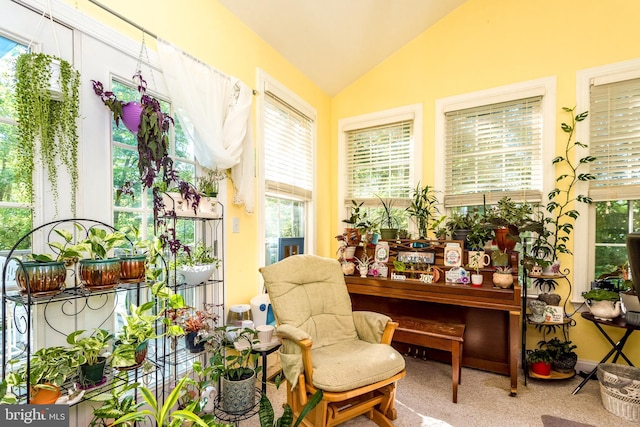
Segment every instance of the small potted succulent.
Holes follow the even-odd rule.
[[[512,273],[512,267],[496,267],[496,271],[493,274],[493,284],[498,287],[505,289],[511,287],[514,281]]]

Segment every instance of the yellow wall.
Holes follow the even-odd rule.
[[[186,2],[175,2],[151,0],[111,0],[103,4],[154,34],[223,72],[237,77],[252,87],[256,87],[257,68],[261,68],[317,109],[318,147],[328,147],[330,142],[330,98],[265,42],[252,32],[224,7],[214,0],[190,0]],[[246,303],[259,292],[259,274],[256,267],[262,262],[264,250],[257,247],[258,223],[258,214],[245,214],[244,209],[232,205],[232,191],[229,185],[226,213],[228,226],[225,231],[226,245],[226,264],[227,304]],[[141,38],[140,32],[85,0],[65,0],[70,5],[137,40]],[[333,234],[329,227],[330,206],[319,203],[316,212],[315,234],[322,237]],[[322,150],[318,159],[317,182],[327,182],[331,177],[329,153]],[[323,255],[330,255],[329,239],[319,238],[316,253]],[[331,199],[330,188],[325,185],[318,188],[320,200]],[[240,221],[240,233],[231,233],[231,217],[237,217]],[[149,48],[155,48],[154,39],[146,37]]]
[[[338,119],[415,103],[423,103],[423,183],[433,184],[435,101],[441,98],[549,76],[557,77],[557,108],[576,105],[576,70],[637,58],[639,52],[640,28],[636,22],[640,12],[640,2],[624,0],[540,0],[529,2],[506,0],[470,0],[430,29],[419,36],[332,99],[325,94],[215,0],[192,0],[182,3],[175,2],[109,0],[109,7],[209,64],[250,84],[255,85],[256,68],[262,68],[316,108],[318,112],[317,182],[331,185],[319,185],[315,229],[318,255],[332,256],[336,248],[337,201],[334,195],[337,188],[337,125]],[[240,217],[240,234],[233,234],[227,229],[227,260],[228,304],[245,302],[256,293],[259,281],[256,268],[262,251],[255,247],[258,226],[257,215],[248,215],[232,205],[228,199],[227,217]],[[581,359],[598,360],[609,348],[591,324],[585,324],[578,319],[577,327],[571,329],[571,338],[578,346]],[[64,0],[69,4],[137,38],[140,34],[84,0]],[[638,347],[638,338],[629,342],[629,348]],[[558,132],[559,147],[565,138]],[[532,335],[530,343],[538,339]]]
[[[557,101],[558,123],[566,119],[560,108],[564,106],[573,107],[576,102],[576,71],[635,58],[640,55],[640,26],[636,23],[640,12],[640,2],[621,0],[539,0],[530,2],[507,0],[470,0],[373,69],[332,99],[332,130],[333,146],[337,147],[338,119],[415,103],[423,103],[423,183],[433,184],[435,101],[441,98],[549,76],[557,77]],[[578,320],[578,325],[570,330],[570,339],[579,346],[577,351],[581,359],[598,360],[609,350],[609,345],[599,335],[593,325]],[[632,337],[627,347],[632,358],[640,358],[639,337]],[[564,143],[565,137],[558,127],[557,138],[559,149]],[[535,333],[529,333],[529,343],[535,345],[539,338]],[[621,336],[620,330],[612,330],[613,336]],[[334,149],[333,162],[337,164],[337,155]],[[339,220],[334,214],[334,225]]]

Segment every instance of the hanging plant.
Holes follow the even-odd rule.
[[[56,213],[59,193],[57,185],[59,164],[64,165],[71,178],[71,203],[72,211],[75,215],[78,180],[78,138],[76,121],[79,116],[79,88],[80,74],[68,62],[57,57],[40,53],[27,53],[18,57],[16,64],[15,79],[19,140],[17,157],[18,161],[16,173],[19,180],[26,183],[28,193],[33,200],[33,173],[36,163],[41,162],[45,169],[52,189]],[[56,86],[60,92],[50,91],[51,83]],[[59,72],[53,73],[52,69],[59,66]]]
[[[163,245],[168,247],[175,254],[180,249],[189,250],[177,238],[175,229],[163,220],[159,220],[160,216],[175,218],[175,211],[166,209],[163,199],[161,194],[172,188],[176,188],[191,208],[197,213],[200,197],[199,193],[193,185],[183,180],[179,176],[169,152],[169,132],[174,123],[173,118],[161,110],[160,102],[155,98],[147,94],[147,84],[139,70],[133,77],[141,97],[138,106],[142,107],[139,113],[140,120],[135,131],[128,127],[137,137],[138,165],[139,177],[143,190],[152,189],[154,221],[165,228],[159,237]],[[100,81],[91,80],[95,93],[111,111],[117,127],[121,120],[126,120],[123,108],[134,104],[119,101],[113,92],[104,90],[104,85]],[[125,194],[132,195],[132,183],[126,181],[121,188],[117,190],[118,197]]]

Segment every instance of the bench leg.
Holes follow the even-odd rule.
[[[453,399],[453,403],[457,403],[457,396],[458,386],[461,380],[461,359],[462,351],[460,342],[452,342],[452,351],[451,349],[452,357],[452,379]]]

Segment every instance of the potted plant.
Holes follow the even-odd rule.
[[[549,377],[551,373],[551,363],[553,359],[552,356],[548,350],[543,348],[539,348],[528,352],[526,357],[527,363],[531,372],[537,375],[544,377]]]
[[[203,174],[196,179],[196,186],[202,197],[200,201],[199,210],[200,215],[207,217],[218,217],[218,202],[217,197],[219,189],[219,183],[226,178],[225,172],[217,169],[202,168]]]
[[[73,234],[67,230],[56,228],[53,230],[61,240],[52,240],[47,243],[56,256],[47,253],[41,254],[29,254],[29,261],[21,262],[19,267],[16,270],[16,280],[23,293],[29,293],[32,295],[54,295],[60,293],[65,287],[66,273],[67,275],[66,267],[73,265],[81,256],[81,251],[85,248],[72,244]],[[80,230],[79,224],[75,224],[76,229]]]
[[[317,390],[302,408],[299,416],[294,422],[293,418],[294,414],[291,408],[288,404],[284,404],[284,411],[282,416],[277,419],[275,419],[274,411],[271,402],[266,394],[262,394],[258,413],[260,422],[260,427],[298,427],[304,419],[323,398],[323,390]]]
[[[142,238],[139,229],[134,226],[125,226],[121,231],[126,239],[127,245],[122,249],[126,254],[119,257],[120,267],[120,281],[124,283],[137,283],[145,280],[146,270],[147,255],[153,244],[151,240]]]
[[[160,216],[175,218],[176,214],[174,207],[165,205],[162,195],[171,188],[176,188],[185,202],[193,212],[197,214],[200,196],[194,186],[180,178],[169,154],[169,132],[174,123],[173,118],[169,115],[162,111],[160,103],[157,99],[147,94],[147,84],[139,70],[133,77],[140,95],[140,103],[141,108],[139,115],[140,122],[138,126],[133,125],[130,130],[137,135],[138,161],[138,172],[143,191],[151,189],[153,197],[153,204],[154,222],[160,226],[159,235],[163,245],[168,248],[174,256],[183,245],[177,237],[175,227],[171,227],[167,222],[158,220]],[[92,79],[93,91],[111,111],[117,126],[124,119],[123,112],[124,103],[118,100],[114,93],[110,91],[105,91],[102,83]],[[120,194],[131,194],[131,183],[126,181],[120,190]]]
[[[148,347],[148,340],[159,336],[156,332],[156,323],[160,316],[150,313],[155,306],[155,301],[149,301],[139,306],[131,304],[128,315],[124,316],[125,323],[116,338],[111,363],[113,367],[126,369],[139,366],[143,363],[146,358]]]
[[[485,257],[489,258],[488,255],[484,254],[484,251],[469,251],[469,267],[475,270],[475,274],[471,274],[471,280],[472,286],[482,286],[483,280],[483,276],[481,273],[481,269],[485,262]]]
[[[465,246],[469,247],[468,237],[472,232],[472,230],[482,224],[482,218],[476,209],[472,209],[463,214],[458,212],[452,214],[446,221],[446,227],[450,234],[453,240],[460,240],[464,241]]]
[[[377,196],[381,203],[383,208],[383,210],[380,216],[380,235],[381,239],[386,240],[393,240],[397,238],[399,220],[398,222],[397,216],[393,209],[393,200],[388,198],[387,202],[378,196]]]
[[[30,360],[29,373],[27,378],[27,364],[22,365],[15,371],[10,373],[7,378],[7,383],[12,386],[28,385],[30,388],[29,403],[36,404],[53,404],[62,394],[59,387],[77,374],[78,367],[85,362],[85,358],[74,349],[61,346],[43,347],[31,355]]]
[[[551,354],[553,360],[551,364],[552,370],[562,373],[569,373],[573,372],[578,358],[577,354],[573,350],[578,347],[570,341],[561,341],[559,338],[555,337],[548,341],[541,341],[541,343]]]
[[[109,342],[114,336],[109,331],[102,329],[95,329],[90,336],[80,337],[84,334],[85,330],[78,330],[73,332],[67,336],[67,343],[77,350],[78,354],[83,355],[85,362],[80,367],[80,383],[82,387],[89,388],[101,384],[104,380],[103,376],[107,358],[101,355],[102,351],[107,348]]]
[[[198,241],[193,249],[187,247],[177,254],[175,262],[170,264],[170,268],[175,268],[179,276],[178,281],[190,286],[194,286],[208,280],[214,270],[219,267],[219,259],[213,256],[213,248],[205,245],[203,241]]]
[[[345,230],[344,234],[347,242],[347,246],[358,246],[360,242],[361,238],[360,228],[364,226],[367,219],[367,214],[363,207],[364,202],[358,203],[353,199],[349,218],[342,221],[349,225]]]
[[[199,353],[204,350],[205,342],[205,338],[208,333],[214,326],[217,320],[217,316],[212,313],[207,307],[206,303],[204,309],[200,310],[190,307],[175,310],[171,314],[173,322],[182,328],[185,334],[185,345],[188,351],[192,353]]]
[[[621,309],[621,304],[620,297],[618,292],[601,289],[592,289],[587,292],[583,292],[582,295],[590,311],[594,316],[595,318],[605,320],[610,320],[620,315]]]
[[[439,212],[436,192],[431,186],[426,185],[422,188],[419,181],[418,183],[413,191],[413,198],[409,207],[406,208],[406,212],[414,219],[419,231],[419,238],[427,238],[427,232],[430,228],[430,222]]]
[[[498,287],[505,289],[511,287],[514,281],[512,273],[512,267],[497,267],[493,275],[493,284]]]
[[[19,139],[18,162],[16,166],[16,179],[26,185],[28,194],[33,198],[33,173],[36,162],[41,162],[47,172],[48,180],[51,186],[56,213],[58,208],[58,166],[63,165],[69,173],[71,180],[71,210],[75,214],[76,206],[76,196],[78,185],[78,144],[77,121],[79,117],[79,90],[80,74],[71,64],[61,58],[34,52],[20,55],[16,62],[15,76],[16,80],[15,94]],[[51,92],[51,82],[56,86],[56,90]]]
[[[519,228],[528,223],[533,213],[532,206],[527,203],[517,203],[513,201],[508,197],[503,197],[496,205],[485,211],[485,227],[493,230],[495,237],[496,244],[501,251],[505,252],[514,250],[516,244],[521,241]]]
[[[212,377],[214,381],[221,381],[220,397],[221,407],[224,411],[230,414],[242,414],[253,407],[255,403],[255,386],[256,376],[262,368],[256,365],[257,354],[252,353],[253,344],[256,340],[257,331],[249,329],[241,329],[227,325],[215,328],[213,333],[208,336],[206,346],[208,352],[212,353],[209,366],[213,366]],[[228,354],[227,349],[233,342],[242,343],[233,354]],[[230,335],[236,335],[233,341],[228,340]]]
[[[98,227],[93,227],[88,230],[86,238],[78,243],[77,247],[88,257],[79,260],[79,273],[82,284],[89,289],[109,289],[114,287],[119,283],[121,271],[120,270],[120,258],[110,258],[111,251],[126,242],[124,233],[117,231],[110,232]]]

